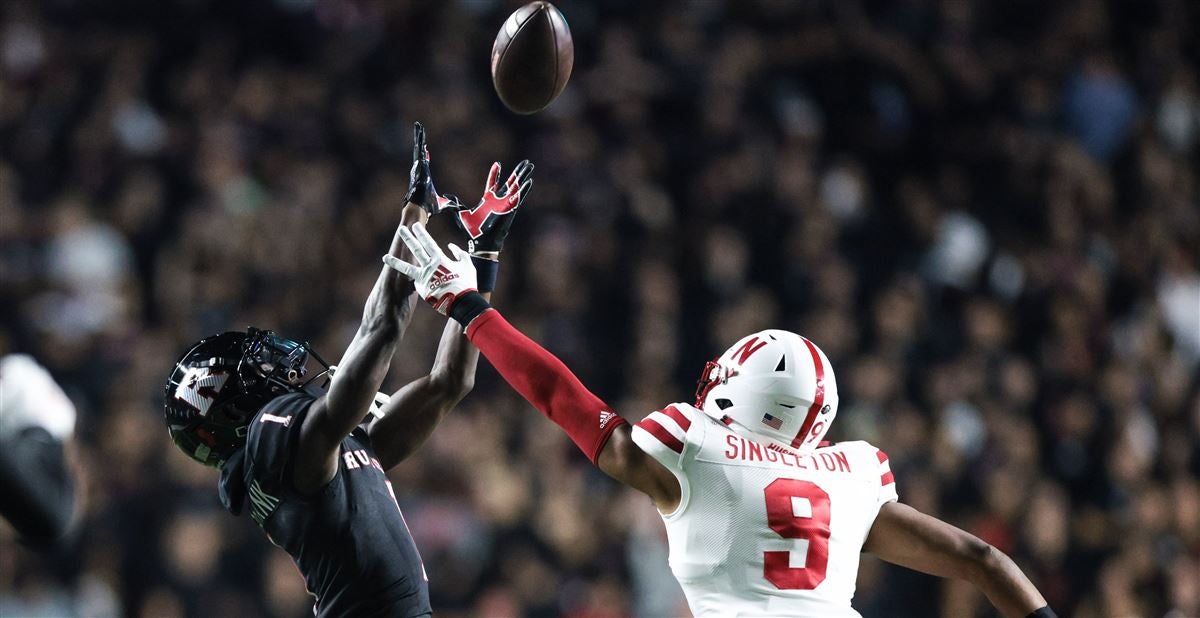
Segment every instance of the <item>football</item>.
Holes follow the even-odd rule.
[[[491,68],[494,87],[501,101],[511,110],[519,114],[532,114],[548,106],[563,90],[571,74],[574,57],[572,37],[564,16],[553,4],[543,1],[535,1],[520,7],[507,18],[494,42],[491,59]]]

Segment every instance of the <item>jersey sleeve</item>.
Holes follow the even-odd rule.
[[[689,441],[696,444],[695,434],[702,430],[702,424],[694,421],[695,410],[683,404],[673,404],[651,413],[633,426],[632,435],[634,442],[646,453],[675,473],[682,473],[684,467],[683,463]]]
[[[878,462],[879,488],[877,502],[877,506],[881,507],[885,503],[898,501],[898,494],[894,477],[887,454],[881,449],[875,448],[875,457]]]
[[[291,486],[288,477],[296,449],[303,420],[315,398],[306,393],[296,393],[279,397],[267,404],[251,423],[248,429],[246,452],[246,488],[252,518],[261,525],[274,511]]]

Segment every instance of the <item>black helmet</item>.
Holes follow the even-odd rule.
[[[303,390],[315,380],[328,374],[328,364],[308,346],[276,335],[271,331],[251,327],[245,332],[227,332],[203,339],[191,347],[177,362],[165,386],[165,420],[173,441],[183,452],[203,464],[220,468],[236,450],[244,445],[250,422],[266,403],[278,396]],[[308,359],[311,353],[324,369],[305,381]]]

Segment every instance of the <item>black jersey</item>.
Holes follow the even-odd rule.
[[[422,561],[365,429],[360,426],[342,441],[337,472],[331,482],[312,496],[298,494],[291,481],[291,462],[295,455],[301,425],[315,398],[305,392],[278,397],[265,406],[248,427],[247,444],[223,466],[219,488],[223,505],[236,515],[247,507],[252,518],[263,528],[271,541],[289,552],[305,579],[308,590],[315,595],[317,616],[382,616],[407,618],[431,613],[427,582]]]

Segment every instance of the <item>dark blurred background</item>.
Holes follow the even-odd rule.
[[[535,160],[536,185],[507,245],[496,302],[523,329],[565,359],[596,392],[632,418],[690,396],[702,363],[745,333],[768,326],[796,330],[822,345],[836,367],[843,405],[831,437],[869,440],[890,454],[902,500],[973,531],[1018,559],[1062,616],[1200,616],[1200,84],[1197,4],[1183,0],[938,0],[559,2],[576,38],[576,68],[563,96],[542,114],[522,118],[505,111],[491,89],[488,67],[492,37],[517,2],[361,0],[4,0],[0,10],[0,352],[32,352],[76,400],[84,504],[79,535],[56,553],[36,556],[0,532],[0,615],[306,616],[312,607],[295,567],[251,522],[220,510],[213,473],[173,449],[161,420],[161,385],[184,345],[207,334],[254,324],[307,340],[335,359],[348,343],[399,217],[414,119],[427,125],[438,189],[475,200],[491,161]],[[666,565],[665,534],[651,504],[594,472],[557,428],[526,407],[487,366],[474,392],[392,478],[429,573],[439,616],[679,616],[687,610]],[[896,569],[865,558],[854,604],[867,616],[992,615],[973,589]],[[395,361],[389,389],[429,370],[442,321],[422,307]]]

